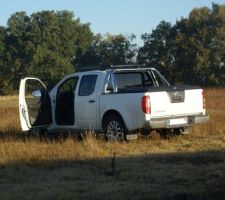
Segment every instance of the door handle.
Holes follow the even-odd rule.
[[[92,103],[96,102],[94,101],[96,100],[90,100],[87,102]]]

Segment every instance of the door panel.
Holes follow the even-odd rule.
[[[51,102],[50,97],[45,86],[44,85],[39,79],[33,78],[26,78],[21,80],[20,87],[19,99],[19,103],[20,119],[22,130],[26,131],[31,129],[32,128],[46,127],[47,126],[52,123]]]
[[[77,95],[75,99],[75,104],[77,109],[75,109],[76,117],[78,128],[83,129],[95,129],[96,127],[97,101],[96,88],[98,76],[97,74],[92,74],[88,75],[83,75],[81,80],[80,83],[79,89],[77,93]]]

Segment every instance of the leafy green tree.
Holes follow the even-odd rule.
[[[157,67],[166,73],[170,80],[179,83],[183,82],[185,83],[198,84],[208,86],[212,86],[225,85],[225,65],[224,61],[225,43],[225,5],[212,4],[212,8],[210,9],[206,7],[193,9],[188,18],[183,18],[177,21],[175,25],[173,26],[166,22],[162,21],[152,33],[143,35],[142,38],[144,41],[144,46],[140,48],[138,56],[139,62],[144,62],[152,66]]]
[[[30,32],[33,36],[32,44],[35,44],[35,46],[33,54],[32,67],[29,73],[32,73],[44,80],[48,85],[52,85],[66,74],[68,74],[75,71],[74,60],[80,52],[84,52],[90,46],[92,39],[93,35],[90,29],[89,24],[81,24],[79,19],[74,20],[74,16],[72,12],[64,11],[59,12],[49,11],[42,11],[44,12],[34,13],[31,17],[31,30]]]
[[[81,24],[79,18],[75,20],[72,12],[64,11],[54,12],[56,11],[43,11],[35,13],[28,17],[25,12],[17,12],[10,17],[8,21],[7,34],[5,44],[7,50],[5,54],[7,69],[8,90],[17,90],[21,77],[26,76],[37,76],[49,85],[51,85],[61,78],[65,75],[75,71],[75,67],[73,64],[78,52],[84,52],[91,44],[93,34],[90,29],[89,24]]]
[[[196,83],[203,85],[225,85],[224,72],[225,35],[225,6],[213,4],[211,9],[205,7],[198,9],[194,9],[189,15],[188,19],[183,19],[178,22],[175,27],[177,31],[177,34],[175,38],[175,44],[177,49],[176,58],[176,64],[178,68],[178,71],[183,72],[182,75],[183,79],[187,82]]]
[[[5,28],[0,26],[0,95],[4,93],[5,84],[5,80],[4,75],[5,75],[4,70],[5,66],[4,65],[4,53],[5,49],[4,40],[6,33]]]
[[[26,42],[26,36],[27,28],[29,24],[29,18],[26,14],[25,12],[18,12],[14,14],[13,14],[8,21],[8,26],[6,29],[6,33],[4,41],[5,45],[4,60],[5,69],[4,67],[4,76],[6,84],[5,85],[5,91],[13,91],[17,89],[18,89],[18,84],[21,76],[22,77],[25,73],[25,65],[27,61]]]
[[[78,18],[75,18],[73,13],[68,11],[43,11],[35,13],[29,16],[24,12],[15,12],[8,20],[7,27],[0,27],[0,94],[5,94],[18,90],[20,79],[25,76],[37,76],[49,85],[53,85],[57,81],[65,75],[75,71],[77,66],[87,66],[105,64],[130,64],[138,62],[147,64],[149,66],[159,68],[171,82],[198,84],[206,86],[218,86],[225,85],[225,5],[212,4],[211,8],[204,7],[193,9],[187,18],[180,18],[173,27],[170,23],[163,21],[150,33],[146,33],[141,36],[144,44],[138,51],[137,46],[134,42],[135,37],[132,33],[130,36],[105,34],[104,36],[100,34],[93,35],[88,23],[82,24]]]
[[[139,49],[138,56],[138,62],[153,67],[157,68],[165,74],[169,81],[175,82],[173,81],[177,81],[177,77],[175,77],[176,67],[174,58],[175,54],[173,46],[173,39],[174,37],[173,28],[171,24],[167,22],[163,21],[162,20],[158,26],[157,26],[155,30],[154,29],[150,35],[146,33],[142,35],[142,39],[144,42],[144,46]]]
[[[126,37],[120,34],[121,35],[114,35],[108,34],[104,36],[100,35],[102,34],[96,34],[92,43],[92,44],[88,50],[82,55],[79,56],[77,60],[78,65],[83,66],[101,65],[106,65],[129,64],[134,63],[137,51],[137,46],[133,42],[135,38],[133,34],[129,36]]]

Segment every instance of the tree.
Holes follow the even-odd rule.
[[[90,47],[88,51],[87,51],[82,55],[79,56],[77,60],[78,65],[83,66],[102,65],[100,64],[107,65],[128,64],[134,63],[135,61],[136,54],[137,50],[136,44],[133,44],[133,39],[134,41],[135,37],[133,34],[129,36],[126,37],[120,34],[118,35],[114,35],[108,34],[104,36],[100,35],[102,34],[97,34],[94,38]]]
[[[182,18],[173,26],[166,22],[162,21],[151,34],[142,35],[142,39],[144,40],[144,46],[139,49],[138,60],[146,63],[152,66],[160,68],[169,78],[169,80],[179,83],[183,82],[187,83],[205,85],[203,86],[214,85],[225,85],[225,65],[224,61],[225,47],[225,5],[212,4],[212,10],[206,7],[193,9],[188,18]]]
[[[175,27],[177,34],[175,38],[175,44],[177,49],[176,58],[176,64],[178,68],[178,71],[183,71],[182,76],[184,81],[191,83],[196,83],[207,86],[212,85],[225,85],[224,72],[225,34],[225,6],[221,6],[213,4],[211,10],[205,7],[193,10],[190,14],[188,18],[178,21]]]
[[[8,26],[6,29],[6,33],[4,41],[5,45],[4,59],[4,63],[5,67],[4,70],[5,76],[4,74],[5,82],[8,84],[5,84],[5,90],[8,91],[12,91],[18,89],[18,84],[21,76],[22,77],[25,73],[26,65],[28,57],[27,55],[26,48],[27,44],[26,43],[26,34],[30,19],[29,18],[26,14],[25,12],[18,12],[14,14],[13,14],[8,21]]]
[[[75,20],[72,12],[64,11],[55,12],[53,11],[43,11],[35,13],[28,17],[25,12],[17,12],[10,17],[8,21],[8,27],[6,28],[7,34],[5,42],[7,52],[5,53],[7,66],[7,70],[8,90],[17,90],[21,77],[28,76],[37,76],[49,85],[51,85],[67,74],[75,71],[75,67],[73,64],[77,54],[86,50],[90,46],[93,35],[88,24],[81,24],[79,18]]]
[[[175,65],[174,58],[175,54],[173,46],[173,39],[174,35],[173,32],[173,28],[170,23],[163,21],[162,20],[158,26],[157,26],[155,30],[154,29],[150,35],[146,33],[142,35],[142,39],[144,42],[144,46],[139,49],[138,56],[138,62],[141,63],[157,68],[163,72],[165,74],[169,81],[173,81],[177,80],[175,76],[176,67]]]
[[[5,66],[4,65],[4,54],[5,48],[4,41],[6,33],[5,28],[0,26],[0,95],[4,93],[5,83],[4,74],[5,76],[4,70]]]
[[[25,76],[36,76],[41,79],[49,85],[53,85],[57,81],[65,75],[75,71],[77,66],[107,65],[128,64],[139,62],[160,69],[171,82],[180,83],[184,83],[199,84],[203,86],[216,86],[225,85],[225,5],[212,4],[211,8],[204,7],[193,9],[187,18],[182,18],[172,25],[169,22],[161,21],[157,27],[150,33],[143,34],[142,37],[144,44],[138,51],[137,46],[134,42],[135,37],[133,34],[126,36],[120,34],[116,35],[108,34],[104,35],[98,34],[94,35],[91,30],[89,23],[82,24],[79,18],[75,18],[73,13],[68,11],[43,11],[35,13],[29,16],[24,12],[15,12],[9,19],[6,27],[0,27],[0,94],[5,94],[18,90],[20,79]]]

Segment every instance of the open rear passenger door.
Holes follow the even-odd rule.
[[[39,128],[43,128],[49,126],[52,122],[51,100],[48,92],[45,86],[39,79],[35,78],[26,78],[21,80],[20,84],[19,95],[19,111],[21,127],[23,131],[28,131],[32,129]]]

